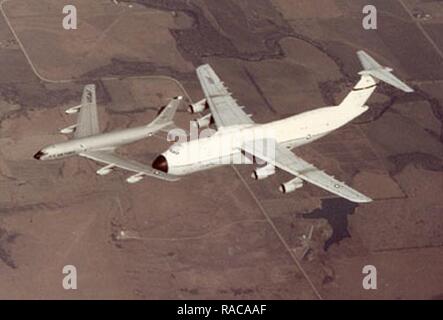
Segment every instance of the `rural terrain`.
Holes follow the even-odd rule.
[[[118,1],[102,0],[7,0],[1,2],[0,37],[0,299],[443,299],[443,36],[443,2],[427,0],[157,0]],[[293,152],[373,198],[373,203],[357,205],[336,197],[310,184],[286,196],[277,191],[279,184],[291,178],[282,171],[263,181],[250,179],[253,166],[228,166],[191,175],[173,183],[147,178],[135,185],[125,183],[129,173],[119,170],[102,178],[95,173],[100,165],[79,157],[58,161],[38,162],[32,156],[45,145],[69,139],[58,130],[74,123],[77,117],[63,111],[79,103],[84,84],[96,83],[101,131],[108,131],[149,123],[172,96],[183,95],[189,103],[204,98],[194,68],[208,62],[257,123],[269,122],[315,108],[339,103],[358,79],[361,67],[354,52],[362,49],[392,69],[416,91],[409,95],[383,84],[369,101],[370,110],[347,126],[318,141]],[[171,144],[161,134],[120,149],[119,153],[147,164]],[[366,31],[362,26],[363,6],[373,4],[378,10],[378,29]],[[62,25],[64,5],[74,4],[78,11],[78,30],[65,30]],[[65,290],[62,286],[64,265],[75,265],[78,273],[78,290]],[[362,286],[364,265],[377,267],[377,290],[365,290]],[[187,131],[194,116],[187,113],[185,104],[176,115],[176,124]]]

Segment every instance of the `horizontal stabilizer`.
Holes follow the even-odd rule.
[[[360,72],[361,76],[367,74],[380,81],[382,81],[405,92],[413,92],[414,90],[392,74],[393,69],[385,67],[381,65],[365,52],[363,51],[358,51],[357,54],[359,59],[361,63],[364,68],[364,70]]]

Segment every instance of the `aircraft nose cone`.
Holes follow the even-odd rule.
[[[44,154],[41,150],[37,152],[33,157],[38,160],[40,160],[40,159]]]
[[[168,172],[168,164],[167,159],[162,155],[160,155],[153,161],[152,166],[153,168],[166,173]]]

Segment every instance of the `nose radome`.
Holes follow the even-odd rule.
[[[153,168],[166,173],[168,172],[168,164],[167,159],[162,155],[160,155],[153,161],[152,166]]]
[[[44,151],[43,153],[41,150],[37,152],[33,157],[38,160],[40,160],[40,158],[44,155]]]

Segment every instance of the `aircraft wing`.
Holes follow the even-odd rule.
[[[96,100],[96,89],[94,84],[90,84],[85,86],[82,97],[81,106],[74,135],[75,138],[87,137],[93,135],[98,134],[100,130],[98,120]]]
[[[217,128],[245,124],[250,124],[254,123],[248,115],[244,112],[242,107],[237,104],[236,100],[232,98],[231,94],[209,64],[204,64],[196,69],[197,75],[200,82]]]
[[[116,167],[130,171],[135,172],[137,177],[141,178],[144,176],[149,176],[168,181],[176,181],[180,179],[175,176],[167,174],[163,172],[157,170],[148,165],[142,164],[136,161],[125,159],[119,156],[112,151],[87,151],[81,153],[80,156],[88,158],[98,162],[105,163],[109,169]],[[126,180],[130,183],[130,178],[135,177],[134,175]]]
[[[161,131],[167,132],[177,127],[174,125],[173,119],[175,115],[178,108],[183,100],[183,96],[178,96],[170,100],[170,102],[159,111],[158,115],[148,126]]]
[[[339,196],[354,202],[362,203],[373,201],[371,199],[348,186],[344,183],[340,181],[320,170],[313,165],[296,156],[296,155],[289,150],[279,145],[275,141],[275,154],[273,150],[268,153],[255,147],[254,144],[257,145],[257,141],[253,141],[252,143],[247,143],[241,148],[246,152],[255,156],[301,179],[317,186]]]

